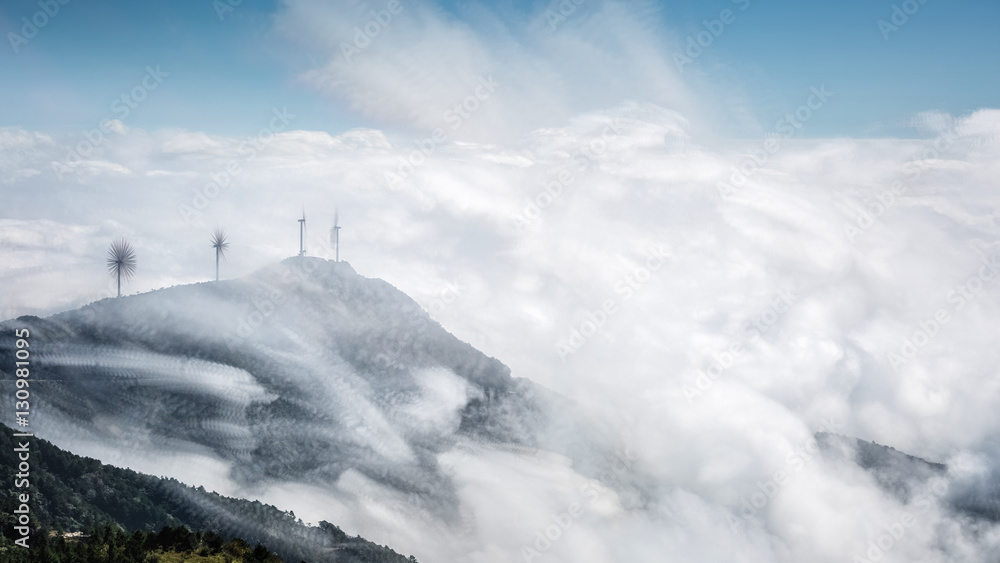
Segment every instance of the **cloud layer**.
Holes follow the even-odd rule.
[[[514,372],[575,399],[596,417],[613,421],[623,445],[611,489],[558,456],[464,444],[438,458],[458,484],[464,525],[449,525],[389,509],[407,502],[359,474],[347,474],[331,490],[319,491],[294,483],[267,491],[248,491],[306,517],[342,522],[345,529],[428,560],[512,561],[534,548],[542,561],[660,561],[665,554],[698,561],[845,561],[870,556],[871,546],[908,513],[914,521],[884,552],[882,561],[984,561],[1000,544],[997,529],[958,518],[940,506],[933,482],[907,504],[885,493],[858,467],[834,464],[810,453],[812,432],[823,430],[853,435],[951,465],[952,480],[993,474],[1000,463],[996,336],[1000,317],[999,110],[985,109],[963,117],[930,112],[913,117],[921,139],[799,139],[802,126],[824,106],[807,95],[762,139],[719,141],[704,133],[715,127],[640,19],[651,15],[615,4],[585,5],[552,30],[542,12],[527,25],[474,9],[461,18],[410,2],[348,61],[341,44],[373,18],[361,4],[332,14],[323,4],[287,2],[275,25],[299,38],[318,61],[301,79],[379,125],[335,135],[296,128],[293,106],[259,115],[259,134],[239,140],[205,132],[114,127],[80,162],[68,162],[67,149],[85,141],[83,135],[49,136],[16,128],[0,129],[0,173],[5,205],[0,224],[0,316],[47,314],[111,295],[103,257],[112,238],[126,235],[138,249],[139,272],[126,293],[210,279],[214,274],[211,230],[224,225],[233,241],[222,277],[238,277],[298,252],[298,216],[306,209],[308,254],[332,258],[328,235],[335,207],[341,211],[341,256],[363,275],[383,278],[407,293],[455,335],[509,365]],[[441,374],[425,373],[426,390],[448,403],[458,390]],[[450,420],[415,407],[409,414],[433,432]],[[538,540],[553,525],[559,540]]]
[[[607,113],[585,115],[504,146],[447,142],[397,182],[392,175],[417,148],[370,129],[337,135],[291,130],[268,136],[254,156],[240,152],[244,140],[178,131],[127,130],[100,146],[92,159],[58,180],[50,165],[64,154],[55,140],[20,130],[4,130],[4,143],[17,146],[2,171],[20,218],[1,221],[5,264],[4,316],[48,312],[99,298],[111,289],[103,270],[104,247],[114,236],[129,236],[138,249],[140,270],[127,292],[208,279],[215,273],[209,235],[217,223],[229,228],[234,243],[222,276],[237,276],[298,251],[298,214],[307,206],[309,254],[332,257],[326,231],[336,205],[341,209],[341,255],[366,275],[385,278],[409,294],[456,335],[512,366],[514,374],[554,388],[616,423],[629,449],[625,479],[657,483],[658,496],[635,498],[583,487],[596,484],[560,462],[523,454],[447,453],[440,462],[453,465],[475,533],[454,537],[444,552],[420,543],[429,530],[379,510],[379,488],[335,515],[360,532],[426,556],[465,553],[485,562],[518,555],[552,516],[582,506],[571,541],[556,542],[546,555],[597,561],[652,557],[670,550],[710,559],[744,552],[749,560],[842,559],[858,554],[907,508],[880,491],[857,469],[829,467],[802,454],[812,432],[821,429],[856,435],[939,461],[971,459],[987,470],[996,465],[996,356],[991,338],[997,331],[996,111],[946,119],[937,137],[925,140],[786,140],[742,185],[723,195],[718,187],[757,147],[741,150],[695,143],[678,113],[648,105],[627,104]],[[970,529],[934,509],[892,557],[977,549]],[[792,477],[751,520],[730,521],[778,470]],[[242,170],[211,198],[212,178],[234,160]],[[425,384],[445,400],[454,393],[448,382],[429,372]],[[431,429],[448,421],[416,409]]]

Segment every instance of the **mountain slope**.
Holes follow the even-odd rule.
[[[821,432],[816,434],[816,441],[826,457],[852,461],[869,473],[881,489],[904,503],[910,502],[918,490],[935,477],[947,477],[947,488],[941,493],[949,506],[958,513],[995,522],[1000,522],[1000,474],[995,470],[950,475],[948,465],[928,461],[880,444],[842,435]]]
[[[173,479],[163,479],[103,464],[95,460],[70,454],[41,439],[30,439],[32,498],[31,507],[35,525],[67,531],[82,531],[111,522],[117,523],[127,530],[159,531],[162,527],[184,525],[198,531],[213,531],[224,537],[241,537],[251,545],[259,543],[290,561],[326,561],[333,558],[345,562],[408,562],[407,558],[386,547],[378,546],[359,537],[351,538],[335,526],[323,521],[319,527],[305,526],[295,515],[261,503],[229,498],[184,485]],[[16,445],[12,430],[4,426],[0,430],[0,476],[4,483],[13,484],[17,465]],[[4,534],[14,538],[10,511],[5,511]],[[6,504],[12,503],[14,493],[25,491],[11,488],[5,491]]]
[[[816,434],[817,443],[826,454],[851,460],[871,474],[880,488],[896,497],[902,502],[909,502],[916,488],[936,476],[943,476],[947,474],[947,465],[931,462],[901,452],[891,447],[850,437],[821,432]]]
[[[601,458],[583,454],[605,439],[599,426],[574,414],[568,403],[523,379],[512,378],[507,367],[455,338],[427,315],[417,303],[384,281],[361,277],[347,263],[297,256],[242,279],[180,286],[118,299],[108,299],[45,319],[26,317],[0,324],[0,369],[13,364],[15,328],[29,328],[34,366],[32,430],[65,448],[113,451],[111,463],[132,466],[148,454],[211,457],[228,467],[228,477],[242,488],[261,490],[275,483],[302,483],[326,489],[348,474],[395,490],[423,509],[449,521],[457,519],[455,492],[448,475],[438,466],[437,456],[462,442],[551,449],[578,459]],[[581,472],[597,476],[603,468],[581,461]],[[13,401],[12,376],[5,373],[4,397]]]

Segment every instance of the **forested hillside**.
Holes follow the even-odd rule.
[[[320,522],[318,527],[306,525],[293,514],[256,501],[228,498],[200,488],[195,489],[172,479],[163,479],[108,465],[63,451],[44,440],[31,437],[30,478],[32,544],[44,536],[41,529],[63,532],[85,532],[108,525],[129,532],[158,532],[164,527],[186,526],[205,537],[240,538],[248,545],[260,544],[289,561],[322,561],[406,563],[411,560],[384,546],[379,546],[359,537],[350,537],[339,528],[327,522]],[[12,430],[4,426],[0,432],[0,478],[5,485],[2,516],[4,544],[12,546],[15,495],[26,490],[12,488],[17,470],[16,445]],[[14,561],[8,552],[0,561]],[[128,542],[116,540],[118,546]]]
[[[29,550],[16,546],[6,537],[0,538],[0,561],[7,563],[91,563],[112,561],[118,563],[284,563],[283,559],[259,544],[252,548],[243,540],[238,538],[226,541],[216,533],[194,533],[184,527],[164,527],[160,532],[152,533],[138,530],[130,534],[120,528],[108,525],[95,528],[83,536],[63,534],[53,530],[41,529],[37,531],[36,540]]]

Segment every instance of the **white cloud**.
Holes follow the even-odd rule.
[[[1,228],[5,316],[53,311],[81,304],[110,289],[102,267],[106,243],[119,234],[131,237],[139,252],[139,273],[127,293],[211,278],[214,262],[207,238],[216,224],[226,225],[234,242],[222,276],[240,276],[298,250],[298,212],[307,207],[310,255],[333,256],[326,237],[335,205],[341,207],[341,255],[366,275],[384,278],[414,297],[452,332],[513,367],[514,376],[528,377],[571,396],[597,413],[628,413],[634,421],[619,428],[636,452],[627,479],[654,479],[659,496],[645,501],[612,493],[575,521],[577,528],[551,548],[551,557],[592,561],[647,560],[672,548],[691,557],[759,560],[850,559],[906,508],[874,488],[864,475],[811,461],[737,534],[726,519],[777,470],[788,470],[787,456],[827,420],[839,420],[843,431],[937,460],[972,456],[993,467],[1000,389],[993,381],[1000,288],[994,280],[975,282],[984,257],[1000,251],[995,177],[988,174],[998,149],[989,111],[954,120],[957,140],[917,173],[904,165],[933,141],[818,141],[790,143],[731,198],[720,198],[715,184],[736,158],[730,149],[697,144],[674,115],[649,106],[582,163],[572,157],[600,137],[600,126],[629,108],[605,114],[589,114],[512,144],[444,144],[399,185],[384,180],[413,149],[369,129],[336,136],[302,130],[280,133],[195,217],[185,222],[178,210],[237,154],[238,140],[218,137],[195,159],[175,159],[163,149],[200,135],[129,130],[106,145],[108,161],[156,183],[57,181],[51,172],[16,180],[16,211],[43,210],[45,219],[4,220]],[[588,479],[557,459],[520,454],[503,459],[479,450],[473,454],[444,453],[468,518],[455,537],[417,506],[400,518],[406,499],[371,486],[364,497],[343,496],[360,476],[331,492],[346,528],[426,558],[467,556],[483,561],[517,558],[543,522],[573,503]],[[424,421],[427,432],[447,432],[454,421],[445,415],[465,396],[442,375],[428,374],[424,391],[441,407],[431,413],[416,403],[400,414]],[[989,535],[976,542],[947,518],[935,510],[914,529],[973,556],[996,545]],[[897,371],[887,358],[942,308],[951,319]],[[844,231],[897,178],[908,188],[853,240]],[[616,307],[573,354],[561,360],[555,344],[585,326],[609,299]],[[6,170],[59,157],[56,146],[25,134],[16,136],[33,152]],[[721,358],[727,366],[712,386],[688,402],[684,390]],[[914,533],[890,557],[928,557],[934,543]],[[562,170],[573,170],[557,198],[537,198]],[[283,498],[299,514],[321,519],[315,500]],[[641,270],[654,247],[665,253],[666,263],[647,276]],[[531,202],[545,202],[519,231],[514,220]],[[790,308],[773,309],[778,291],[791,287],[796,295]],[[722,354],[735,342],[744,351],[729,364]],[[960,309],[951,291],[964,285],[970,293]],[[67,204],[51,198],[58,193],[76,194]]]
[[[276,26],[324,61],[303,74],[303,81],[344,102],[356,112],[386,126],[426,133],[440,127],[451,139],[510,140],[543,126],[559,125],[580,112],[603,108],[625,99],[642,99],[692,112],[696,104],[668,56],[663,34],[652,26],[657,16],[636,2],[630,5],[612,2],[582,8],[553,30],[541,9],[526,26],[522,16],[490,11],[482,6],[467,6],[461,17],[424,2],[402,2],[399,12],[377,24],[366,6],[379,10],[384,7],[357,3],[351,7],[333,6],[309,0],[285,1]],[[452,108],[466,102],[465,110]]]
[[[427,560],[512,561],[575,502],[585,507],[543,557],[571,561],[661,561],[665,552],[689,560],[849,561],[908,508],[876,488],[867,473],[812,458],[788,461],[827,420],[839,430],[983,475],[999,467],[995,336],[1000,330],[1000,277],[983,279],[982,259],[1000,254],[998,109],[962,117],[924,112],[911,122],[928,140],[785,140],[730,197],[720,197],[717,185],[764,143],[707,140],[704,104],[680,79],[642,4],[588,3],[554,32],[541,15],[528,27],[473,7],[465,19],[410,1],[350,62],[340,47],[371,19],[365,3],[336,8],[317,1],[288,0],[277,19],[279,29],[298,38],[321,61],[301,78],[380,126],[338,134],[284,129],[248,152],[244,140],[201,132],[116,127],[87,160],[59,179],[52,169],[73,142],[19,129],[0,129],[0,171],[5,205],[0,225],[0,314],[53,314],[111,294],[103,260],[110,240],[126,235],[138,249],[139,271],[126,293],[210,279],[215,269],[209,238],[216,225],[226,227],[233,242],[221,276],[238,277],[298,252],[298,213],[307,208],[309,254],[332,258],[328,235],[335,207],[340,209],[341,255],[363,275],[383,278],[407,293],[457,336],[511,366],[514,374],[571,396],[595,416],[617,420],[615,441],[631,448],[619,488],[589,496],[596,479],[557,454],[461,443],[438,456],[459,491],[458,522],[442,522],[407,498],[351,470],[323,492],[295,482],[251,493]],[[976,530],[933,506],[885,560],[946,560],[949,550],[965,560],[984,560],[1000,543],[995,528]],[[424,400],[400,410],[429,435],[451,431],[466,390],[445,372],[423,374]],[[389,457],[413,455],[382,414],[331,379],[328,368],[307,375],[328,396],[359,403]],[[795,474],[748,520],[739,510],[778,470]],[[455,129],[445,112],[492,78],[497,85]],[[890,361],[940,311],[949,316],[901,366]],[[424,156],[420,144],[439,126],[448,136]],[[656,271],[644,270],[652,253],[666,258]],[[178,462],[163,470],[188,478],[193,474]],[[215,478],[212,489],[238,491],[236,485]],[[405,179],[387,182],[410,159]],[[219,460],[198,457],[200,467],[220,467]],[[896,180],[904,189],[885,195]],[[156,467],[149,457],[136,467]]]

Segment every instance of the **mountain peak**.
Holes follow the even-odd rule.
[[[507,367],[449,334],[409,297],[385,281],[361,276],[347,263],[306,256],[285,259],[242,278],[178,286],[118,299],[108,299],[44,319],[25,317],[16,322],[33,330],[33,358],[44,379],[33,383],[40,401],[37,434],[86,455],[112,450],[123,457],[109,461],[152,471],[148,461],[129,453],[167,450],[182,456],[197,451],[231,467],[230,478],[245,485],[284,480],[330,483],[349,469],[410,493],[449,497],[447,478],[438,471],[434,454],[451,446],[461,435],[530,444],[533,436],[509,413],[531,410]],[[13,355],[13,342],[0,337],[0,356]]]

